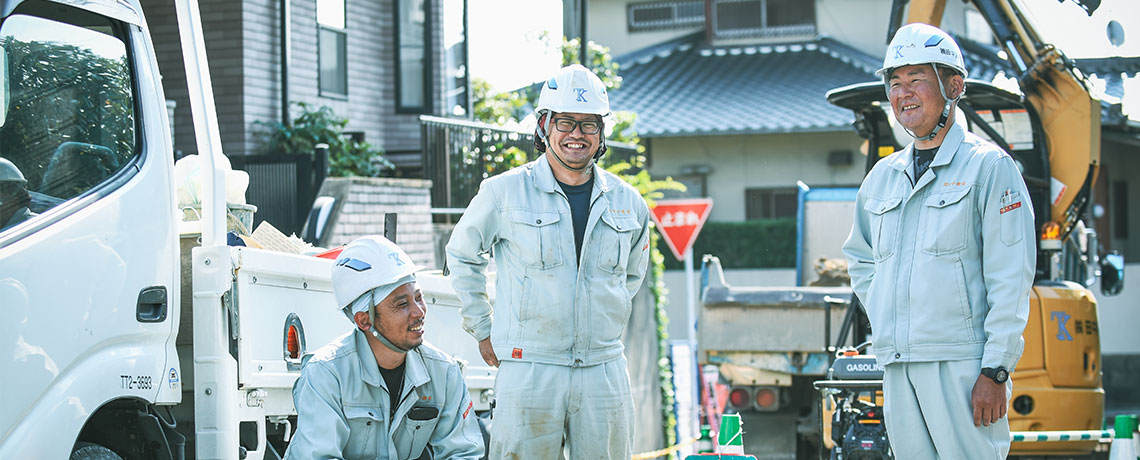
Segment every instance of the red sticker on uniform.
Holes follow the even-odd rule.
[[[1000,213],[1001,214],[1017,209],[1021,207],[1021,201],[1014,203],[1001,208]]]
[[[522,350],[519,348],[514,348],[512,351],[512,358],[517,359],[521,359],[522,357]]]
[[[467,419],[466,418],[468,415],[473,406],[473,402],[469,402],[469,406],[468,407],[463,414],[463,419]]]

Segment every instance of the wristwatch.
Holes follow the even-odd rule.
[[[1004,367],[992,368],[987,367],[981,369],[981,375],[990,378],[998,384],[1004,384],[1009,378],[1009,373]]]

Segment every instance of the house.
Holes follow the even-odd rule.
[[[199,4],[224,151],[231,157],[256,152],[260,141],[258,122],[279,122],[298,116],[298,109],[288,103],[299,102],[332,108],[337,115],[349,118],[348,132],[382,149],[404,176],[419,177],[421,164],[419,115],[463,115],[470,112],[466,67],[466,0],[200,0]],[[175,102],[173,126],[176,152],[196,153],[174,5],[166,0],[141,0],[151,28],[167,98]]]
[[[828,90],[852,83],[877,80],[873,73],[881,65],[891,1],[885,0],[673,0],[667,1],[589,0],[587,37],[610,48],[621,64],[624,85],[611,96],[614,109],[638,111],[637,130],[646,143],[650,172],[656,176],[670,176],[690,186],[687,195],[712,197],[716,203],[709,220],[723,222],[795,216],[797,180],[814,187],[857,186],[862,180],[865,161],[862,140],[853,132],[851,113],[829,105],[823,96]],[[1119,105],[1107,104],[1104,111],[1101,173],[1094,194],[1102,243],[1106,248],[1121,250],[1129,260],[1140,260],[1140,246],[1129,228],[1140,228],[1140,216],[1128,212],[1127,203],[1140,199],[1140,183],[1122,173],[1138,163],[1138,113],[1131,120],[1121,114]],[[980,14],[963,2],[947,2],[942,26],[960,39],[972,78],[991,79],[1007,66],[991,45],[992,36]],[[1106,101],[1122,95],[1121,78],[1135,77],[1139,65],[1134,57],[1077,61],[1086,73],[1109,81]],[[568,36],[578,33],[580,17],[576,6],[567,6],[564,21]]]

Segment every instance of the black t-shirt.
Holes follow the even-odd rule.
[[[379,369],[387,387],[390,397],[390,418],[394,416],[400,400],[405,371],[405,363],[402,363],[394,369],[385,369],[381,367]]]
[[[577,260],[580,260],[581,250],[589,214],[590,202],[594,179],[592,174],[588,181],[580,185],[569,185],[558,181],[559,184],[566,196],[570,205],[576,246]]]
[[[937,147],[932,149],[918,149],[917,147],[913,149],[914,157],[914,163],[915,183],[922,176],[929,167],[937,151]]]

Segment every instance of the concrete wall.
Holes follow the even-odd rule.
[[[703,25],[696,27],[663,30],[645,31],[629,31],[628,24],[627,5],[631,3],[638,3],[642,1],[620,0],[591,0],[589,4],[589,16],[587,33],[588,39],[605,46],[609,47],[613,56],[620,56],[626,53],[692,33],[704,29]]]
[[[653,138],[651,142],[649,171],[653,176],[680,175],[682,167],[707,164],[713,170],[707,179],[708,195],[715,201],[709,220],[724,222],[745,220],[745,188],[794,187],[798,179],[813,187],[834,186],[858,186],[862,181],[865,157],[858,152],[863,140],[852,131],[830,133],[749,135]],[[837,150],[852,150],[852,163],[845,166],[828,166],[828,153]]]
[[[430,181],[413,179],[351,177],[347,178],[328,178],[322,186],[320,195],[337,197],[337,201],[327,229],[328,237],[321,240],[328,247],[344,245],[361,236],[384,234],[384,213],[398,213],[396,241],[415,263],[425,268],[435,268],[435,259],[430,211]]]

